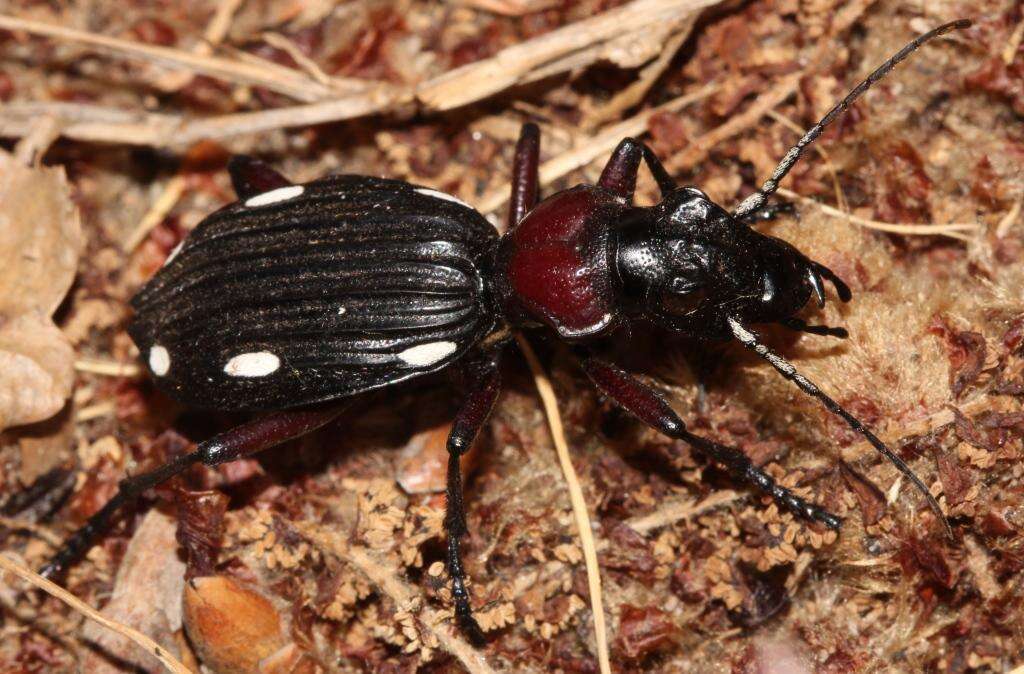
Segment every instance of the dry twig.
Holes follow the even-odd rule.
[[[0,28],[32,30],[40,34],[105,46],[240,83],[258,84],[285,93],[301,89],[310,104],[194,119],[180,115],[121,110],[107,107],[56,102],[9,103],[0,112],[0,137],[25,136],[32,119],[44,114],[56,114],[62,121],[61,135],[78,140],[177,148],[204,139],[214,139],[326,123],[397,110],[416,101],[431,111],[447,110],[478,101],[514,85],[531,82],[587,66],[603,58],[635,66],[657,55],[658,40],[651,40],[651,31],[670,31],[693,14],[719,0],[635,0],[631,3],[502,50],[492,57],[457,68],[425,82],[415,89],[367,80],[364,90],[352,91],[339,85],[332,89],[296,71],[269,63],[253,64],[204,56],[167,48],[159,48],[0,15]],[[649,45],[650,53],[639,50],[638,45]]]
[[[628,520],[626,524],[639,533],[645,533],[658,528],[672,524],[677,521],[690,518],[739,500],[742,495],[732,490],[722,490],[714,493],[699,502],[692,499],[675,499],[663,504],[655,512]]]
[[[134,629],[111,620],[80,600],[69,592],[6,556],[0,554],[0,567],[24,580],[63,602],[88,618],[128,638],[147,652],[157,657],[167,670],[179,674],[193,674],[192,671],[175,658],[162,647],[147,636]]]
[[[74,363],[75,371],[104,376],[133,378],[141,376],[142,371],[138,364],[134,362],[130,363],[116,362],[91,358],[79,358]]]
[[[417,96],[429,110],[448,110],[473,102],[514,86],[557,74],[592,63],[600,58],[613,56],[616,52],[604,48],[617,48],[625,41],[629,49],[637,49],[641,43],[652,43],[650,31],[674,27],[692,13],[711,5],[719,0],[635,0],[630,3],[503,50],[493,57],[457,68],[429,81],[419,88]],[[661,45],[657,43],[651,57],[655,56]]]
[[[544,163],[540,167],[540,186],[545,187],[568,174],[611,152],[624,137],[643,135],[647,130],[648,122],[652,115],[663,112],[675,112],[714,93],[717,89],[717,85],[709,84],[691,93],[686,94],[654,108],[642,112],[624,121],[608,127],[595,136],[580,140],[576,147],[560,154]],[[486,213],[494,212],[509,199],[509,190],[505,185],[484,195],[479,201],[477,206],[480,211]]]
[[[61,40],[85,44],[118,54],[124,54],[162,65],[182,68],[235,83],[264,87],[302,101],[314,101],[328,99],[335,93],[332,89],[310,79],[300,72],[269,62],[257,66],[237,61],[167,47],[145,44],[6,15],[0,15],[0,28],[13,31],[20,31]]]
[[[179,174],[173,177],[168,181],[160,195],[143,217],[137,226],[123,244],[123,248],[126,253],[131,253],[140,244],[144,241],[151,231],[159,225],[175,206],[185,192],[186,184],[185,177]]]
[[[548,377],[528,341],[520,334],[516,339],[530,367],[536,387],[541,398],[559,460],[568,488],[585,561],[592,609],[599,666],[602,674],[611,674],[610,662],[603,604],[600,574],[595,543],[591,527],[590,517],[580,484],[571,460],[554,392]]]
[[[966,241],[972,240],[982,228],[979,224],[969,223],[925,224],[903,224],[889,223],[862,218],[803,196],[784,188],[780,188],[777,193],[785,198],[815,207],[828,215],[843,218],[855,225],[875,230],[906,235],[939,235]]]

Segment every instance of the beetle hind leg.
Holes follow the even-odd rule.
[[[524,123],[514,153],[511,194],[509,207],[508,228],[513,229],[539,201],[539,165],[540,131],[538,125],[531,123]]]
[[[41,575],[50,578],[58,576],[93,546],[98,539],[110,530],[119,511],[132,503],[147,490],[183,472],[194,464],[201,463],[211,466],[230,461],[258,452],[296,437],[304,435],[326,424],[335,418],[348,406],[348,402],[326,406],[281,412],[262,417],[220,434],[198,445],[195,451],[176,458],[152,471],[125,478],[119,483],[117,493],[62,545],[52,559],[41,571]]]
[[[685,424],[664,400],[652,389],[618,368],[591,357],[585,357],[582,367],[599,390],[637,418],[668,437],[685,441],[716,462],[724,465],[735,478],[746,482],[773,498],[778,506],[805,520],[818,522],[833,530],[839,530],[841,523],[840,518],[830,513],[820,506],[809,502],[779,484],[770,476],[752,463],[748,457],[741,451],[693,434],[686,430]]]

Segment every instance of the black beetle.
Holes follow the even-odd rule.
[[[748,325],[772,321],[801,332],[846,337],[843,329],[808,325],[794,316],[813,297],[824,305],[824,277],[847,302],[851,291],[834,273],[785,242],[752,230],[749,225],[774,213],[767,200],[810,143],[861,94],[927,40],[971,24],[964,19],[943,25],[913,40],[868,77],[799,140],[760,189],[729,213],[694,187],[678,187],[648,147],[633,139],[622,140],[595,185],[581,185],[539,201],[539,131],[525,124],[515,154],[508,234],[500,237],[478,211],[447,194],[399,181],[342,175],[295,186],[260,161],[236,156],[228,166],[239,200],[202,221],[132,301],[136,314],[129,329],[160,389],[188,404],[215,409],[279,410],[201,443],[195,451],[150,472],[121,480],[118,493],[67,541],[42,573],[54,577],[84,552],[109,526],[116,511],[148,489],[198,463],[216,466],[307,433],[335,418],[345,405],[333,401],[456,365],[469,371],[472,387],[455,420],[448,442],[447,558],[458,624],[475,641],[483,636],[472,615],[458,550],[466,530],[459,461],[483,426],[500,390],[499,358],[516,328],[546,327],[577,345],[585,372],[602,393],[666,436],[690,443],[796,515],[836,530],[841,520],[780,486],[738,450],[692,434],[658,393],[581,346],[631,321],[644,319],[686,335],[715,340],[737,339],[858,431],[916,485],[944,524],[939,505],[909,467],[856,419],[760,341]],[[641,158],[647,163],[660,188],[662,201],[651,208],[631,204]]]

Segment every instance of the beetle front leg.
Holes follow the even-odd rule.
[[[799,218],[799,215],[793,203],[784,201],[768,204],[757,210],[745,214],[737,219],[744,224],[751,225],[762,222],[772,221],[782,215],[788,215]]]
[[[619,143],[602,172],[597,184],[632,202],[635,190],[637,176],[641,159],[646,162],[659,187],[662,197],[676,189],[677,185],[652,150],[645,144],[632,138],[625,138]]]
[[[473,641],[479,645],[485,641],[482,631],[472,614],[469,592],[465,584],[465,575],[460,552],[460,539],[468,533],[463,495],[460,459],[470,448],[490,414],[500,390],[499,354],[495,353],[482,362],[467,367],[474,383],[455,418],[447,443],[449,455],[447,479],[445,530],[447,535],[447,564],[452,586],[452,592],[456,618],[460,629]]]
[[[257,419],[220,434],[198,445],[195,451],[176,458],[152,471],[122,479],[114,496],[67,540],[51,561],[41,570],[41,575],[53,579],[95,544],[97,539],[109,530],[118,511],[135,501],[143,492],[181,473],[193,465],[199,463],[212,466],[238,459],[311,432],[333,420],[348,406],[347,402],[318,408],[280,412]]]
[[[508,223],[508,229],[514,228],[537,203],[539,199],[539,158],[540,136],[539,126],[532,123],[524,123],[514,153]]]
[[[779,506],[804,519],[820,522],[831,529],[838,530],[842,520],[817,505],[810,503],[778,484],[774,479],[752,463],[748,457],[738,449],[726,446],[688,432],[683,422],[665,401],[652,389],[618,368],[592,357],[586,357],[583,361],[584,370],[599,390],[639,419],[668,437],[685,441],[728,469],[736,479],[745,481],[772,497]]]

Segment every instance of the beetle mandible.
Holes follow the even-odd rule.
[[[131,301],[136,313],[129,330],[159,388],[185,404],[223,410],[263,410],[271,413],[216,436],[157,469],[121,480],[117,494],[66,541],[42,573],[55,577],[107,531],[117,511],[145,491],[197,463],[215,465],[249,455],[314,430],[340,415],[345,398],[453,366],[468,370],[472,386],[455,419],[448,441],[447,562],[458,625],[476,642],[483,636],[472,614],[460,553],[460,539],[467,533],[459,461],[482,428],[500,391],[499,361],[513,330],[543,327],[575,345],[586,374],[603,394],[664,435],[689,443],[794,514],[837,530],[840,519],[779,485],[738,450],[695,435],[655,391],[587,349],[589,344],[631,321],[646,320],[684,335],[713,340],[737,339],[866,438],[916,486],[949,530],[938,504],[911,469],[858,420],[762,342],[749,325],[775,322],[797,331],[845,338],[844,329],[807,324],[795,316],[813,298],[824,306],[826,279],[845,303],[852,295],[840,277],[783,241],[754,231],[749,224],[774,215],[767,201],[810,144],[865,91],[926,41],[971,23],[960,19],[919,36],[868,76],[797,142],[762,186],[730,213],[694,187],[679,187],[646,144],[627,138],[618,145],[595,185],[579,185],[539,201],[539,130],[525,124],[515,150],[508,233],[501,237],[477,210],[449,195],[400,181],[343,174],[294,185],[261,161],[235,156],[228,168],[239,200],[206,217]],[[660,188],[661,201],[652,207],[636,207],[632,201],[640,160],[644,160]]]

